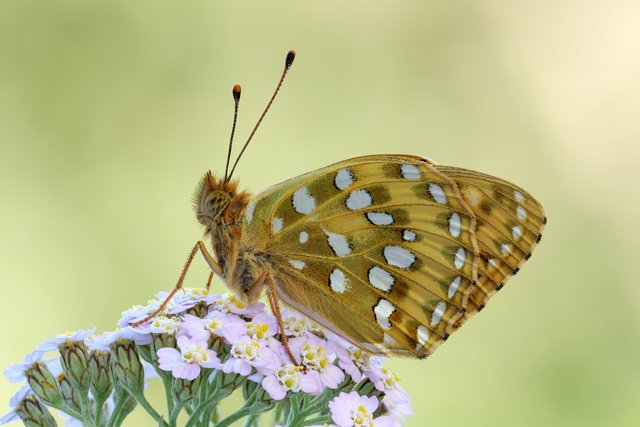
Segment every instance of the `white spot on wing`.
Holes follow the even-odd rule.
[[[403,164],[401,167],[401,171],[404,178],[410,180],[417,180],[421,178],[420,172],[417,166],[416,165],[408,164]]]
[[[383,329],[387,330],[391,328],[390,316],[397,309],[394,305],[385,299],[381,298],[373,308],[376,318],[377,322]]]
[[[310,195],[308,190],[305,186],[296,191],[293,195],[292,202],[294,208],[298,213],[305,214],[309,214],[314,210],[316,206],[316,202],[314,198]]]
[[[418,350],[425,346],[429,339],[429,334],[428,330],[425,326],[421,325],[419,326],[418,326],[416,331],[417,345],[416,349]]]
[[[298,260],[289,260],[289,263],[295,268],[299,270],[301,270],[306,266],[305,262]]]
[[[446,194],[441,186],[435,183],[432,183],[428,185],[428,190],[432,198],[438,203],[443,204],[447,202]]]
[[[449,286],[448,293],[448,298],[450,299],[454,296],[458,289],[462,279],[461,276],[457,276],[451,283]]]
[[[500,248],[503,255],[504,253],[505,255],[511,252],[512,248],[512,246],[513,245],[504,243],[505,244],[502,244]]]
[[[253,202],[249,204],[246,210],[245,218],[246,218],[248,224],[251,224],[253,217],[256,205],[255,202]]]
[[[331,290],[338,293],[344,293],[348,288],[348,280],[344,272],[338,269],[334,269],[330,274],[329,278]]]
[[[497,261],[494,259],[492,258],[488,260],[488,267],[497,268],[498,266]]]
[[[365,189],[361,189],[355,191],[350,194],[346,201],[347,207],[351,210],[356,210],[366,208],[372,204],[372,198],[370,194]]]
[[[519,219],[523,220],[527,217],[527,213],[523,206],[518,205],[516,209],[516,213]]]
[[[456,238],[460,236],[462,227],[462,222],[460,217],[459,214],[454,212],[449,218],[449,230],[451,235]]]
[[[377,266],[373,266],[369,271],[368,275],[368,279],[372,286],[376,288],[385,292],[390,292],[395,282],[395,277],[385,270]]]
[[[438,303],[438,304],[433,312],[431,322],[431,326],[434,327],[439,323],[446,309],[446,304],[443,302]]]
[[[335,185],[338,189],[343,190],[351,185],[355,180],[354,176],[349,168],[345,168],[338,171],[334,181]]]
[[[388,225],[393,224],[394,220],[392,215],[388,213],[384,212],[368,212],[366,215],[368,219],[372,224],[377,225]]]
[[[520,203],[521,203],[525,200],[524,197],[519,191],[515,190],[514,189],[514,194],[515,200]]]
[[[283,219],[281,218],[274,218],[272,224],[272,229],[274,233],[276,233],[280,231],[282,229],[283,225]]]
[[[346,237],[340,234],[334,233],[324,230],[325,233],[328,237],[328,243],[336,255],[343,257],[351,253],[351,249],[348,242]]]
[[[466,252],[463,247],[459,248],[455,254],[454,263],[456,269],[460,269],[464,266],[466,258]]]
[[[416,236],[417,237],[415,232],[411,230],[404,230],[403,233],[403,240],[405,241],[409,241],[411,242],[416,240]]]
[[[388,264],[392,266],[398,267],[404,269],[409,269],[416,259],[415,255],[411,252],[403,247],[397,246],[388,246],[383,249],[383,254]]]
[[[299,236],[299,239],[300,243],[306,243],[308,240],[309,235],[308,234],[306,231],[302,231]]]
[[[522,227],[519,225],[512,227],[512,234],[515,241],[519,240],[522,236]]]

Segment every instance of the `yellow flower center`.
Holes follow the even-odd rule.
[[[302,347],[301,352],[302,362],[307,368],[321,372],[326,368],[329,363],[329,361],[323,346],[314,346],[310,344],[306,343]]]
[[[398,375],[387,367],[383,367],[381,370],[385,377],[384,377],[383,381],[385,385],[386,388],[392,388],[396,386],[400,381],[400,379]]]
[[[266,338],[269,327],[268,324],[259,324],[251,322],[246,323],[247,330],[247,334],[254,339],[261,340]]]
[[[360,427],[360,426],[373,427],[373,417],[371,413],[367,409],[364,405],[360,405],[357,409],[353,411],[351,417],[354,422],[354,425]]]
[[[208,357],[207,348],[202,345],[192,345],[182,350],[182,357],[185,362],[192,364],[200,364],[207,361]]]
[[[275,371],[274,375],[278,380],[287,390],[291,390],[295,392],[300,391],[300,372],[302,371],[302,367],[291,365],[293,364],[286,364]]]
[[[234,357],[246,360],[252,361],[258,358],[260,354],[260,343],[253,341],[249,342],[243,342],[233,345],[231,351]]]

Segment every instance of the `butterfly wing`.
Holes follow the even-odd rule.
[[[495,252],[496,226],[503,232],[513,218],[503,212],[502,206],[514,208],[511,198],[498,198],[487,183],[504,186],[499,194],[526,194],[532,219],[541,212],[533,198],[512,185],[485,175],[438,167],[419,157],[399,155],[377,155],[350,159],[281,183],[255,196],[248,206],[244,220],[243,242],[267,254],[280,298],[286,303],[362,348],[372,352],[421,357],[429,354],[472,314],[481,309],[499,284],[503,283],[521,261],[534,228],[533,224],[522,224],[523,237],[508,257]],[[491,212],[483,217],[478,229],[476,211],[469,201],[474,189],[485,195],[480,201],[497,204],[492,212],[503,214],[495,218]],[[483,257],[503,261],[514,269],[481,270]]]

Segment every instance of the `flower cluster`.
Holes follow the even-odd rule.
[[[162,427],[175,427],[179,414],[186,412],[188,419],[186,426],[226,426],[246,417],[245,426],[256,426],[261,415],[273,409],[273,424],[292,427],[314,425],[359,426],[398,426],[411,411],[408,394],[399,386],[398,376],[387,368],[381,359],[353,346],[296,313],[283,311],[283,331],[279,328],[275,318],[266,312],[263,304],[247,305],[231,294],[213,295],[202,289],[185,289],[178,292],[160,314],[148,322],[135,328],[130,325],[145,318],[156,310],[167,295],[162,292],[145,305],[135,306],[123,312],[117,330],[96,335],[93,329],[60,335],[41,344],[19,364],[9,367],[4,374],[10,381],[25,384],[11,400],[9,413],[0,418],[0,424],[19,419],[29,426],[57,426],[52,410],[76,425],[117,427],[139,405]],[[145,381],[158,376],[165,388],[167,410],[158,412],[144,397]],[[236,391],[244,395],[245,405],[222,420],[217,407],[219,402]],[[287,337],[289,352],[281,343]]]

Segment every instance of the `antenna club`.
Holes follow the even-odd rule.
[[[295,58],[296,54],[295,50],[290,50],[287,54],[285,62],[285,68],[288,69],[290,68]]]
[[[237,102],[239,101],[241,93],[241,86],[237,84],[233,87],[233,92],[232,90],[234,100]]]

